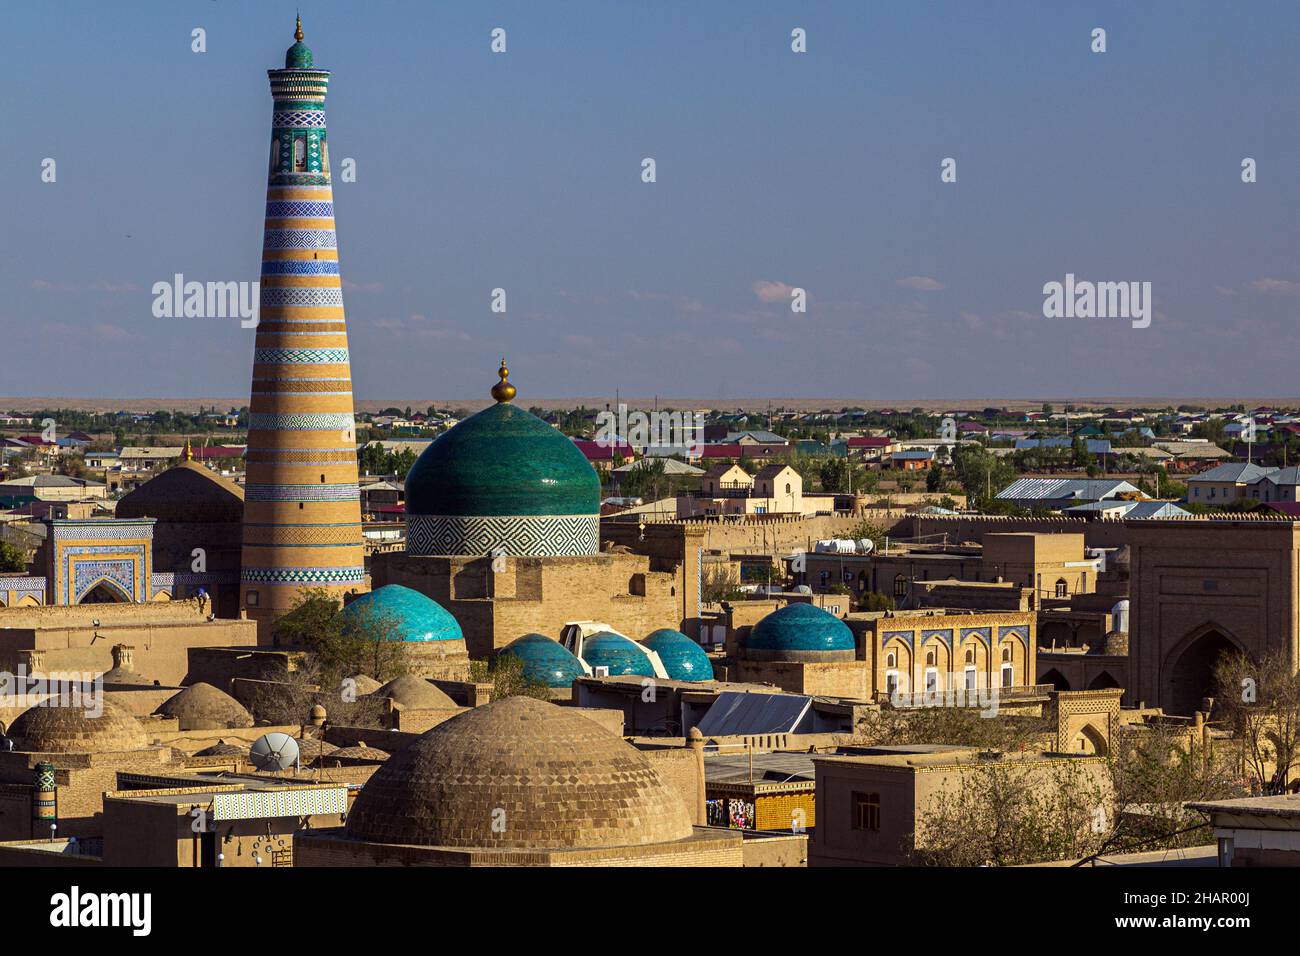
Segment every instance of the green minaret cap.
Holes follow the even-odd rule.
[[[313,53],[303,42],[303,35],[300,16],[296,20],[296,27],[294,35],[296,42],[286,51],[285,62],[285,69],[310,69],[313,65]]]

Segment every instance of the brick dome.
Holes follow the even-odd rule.
[[[180,730],[224,729],[253,727],[254,723],[252,716],[237,700],[212,685],[200,682],[184,689],[160,705],[156,713],[162,716],[177,719]]]
[[[511,697],[479,707],[438,725],[389,760],[367,781],[348,816],[347,833],[352,838],[371,842],[456,847],[560,849],[643,845],[684,839],[693,833],[687,806],[662,781],[643,754],[584,715],[533,698]]]
[[[457,706],[450,697],[426,680],[412,675],[404,675],[390,681],[372,692],[370,696],[381,698],[389,698],[403,707],[413,709],[449,709]]]
[[[142,749],[149,745],[149,740],[140,722],[121,705],[104,698],[102,713],[97,716],[88,715],[84,707],[60,706],[37,706],[24,711],[11,723],[7,734],[15,743],[16,749],[27,752],[62,753],[94,753]]]

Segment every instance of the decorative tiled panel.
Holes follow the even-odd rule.
[[[1028,643],[1028,627],[1024,625],[1016,625],[1014,626],[1005,626],[999,628],[999,640],[1004,641],[1014,638],[1018,638],[1027,645]]]
[[[240,820],[285,817],[300,817],[321,814],[342,814],[347,812],[347,787],[331,787],[327,788],[298,788],[279,791],[245,791],[214,794],[212,804],[212,819],[216,821]]]
[[[969,638],[981,639],[987,646],[990,641],[991,628],[985,627],[983,628],[967,628],[960,631],[961,640],[964,641]]]
[[[904,642],[910,649],[913,645],[914,637],[914,632],[910,630],[905,631],[886,631],[882,633],[882,647],[892,639],[898,639]]]
[[[249,483],[245,485],[245,501],[340,501],[359,500],[359,493],[357,484],[271,484]]]
[[[441,516],[407,515],[407,553],[417,555],[487,555],[499,549],[507,555],[532,556],[593,555],[599,551],[599,518],[595,516]]]
[[[269,260],[263,262],[261,272],[263,276],[278,275],[339,275],[339,264],[337,260]]]
[[[342,348],[302,348],[292,349],[270,348],[259,348],[254,351],[254,364],[344,364],[349,362],[349,350]]]
[[[337,239],[335,230],[319,229],[266,229],[264,235],[264,249],[333,249],[337,247]]]
[[[360,584],[364,582],[365,570],[363,566],[353,567],[268,568],[245,567],[241,571],[242,582],[264,584],[321,585],[339,585]]]
[[[118,586],[123,600],[137,600],[136,573],[136,562],[129,559],[109,561],[78,561],[73,563],[72,603],[79,603],[92,588],[102,582]]]
[[[280,288],[263,286],[261,290],[261,305],[266,306],[278,306],[339,307],[343,305],[342,289],[318,288]]]
[[[270,430],[335,430],[352,429],[355,423],[354,416],[349,413],[249,413],[249,429]]]
[[[923,630],[921,638],[922,645],[932,638],[938,638],[951,649],[953,633],[951,629],[945,630]]]
[[[326,126],[325,112],[321,110],[287,110],[273,112],[272,127],[276,129],[291,128],[322,128]]]

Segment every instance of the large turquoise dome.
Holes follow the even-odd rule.
[[[766,616],[755,625],[744,642],[745,650],[767,658],[796,660],[807,659],[852,659],[855,651],[855,640],[852,632],[845,623],[820,607],[805,603],[791,603]]]
[[[537,633],[529,633],[518,638],[505,647],[499,654],[513,657],[520,661],[524,675],[531,679],[540,681],[553,688],[568,688],[576,678],[586,676],[581,662],[568,650],[556,641]]]
[[[455,618],[437,602],[414,590],[403,586],[390,584],[360,596],[347,605],[342,611],[346,624],[363,625],[372,614],[378,626],[385,629],[391,625],[395,633],[391,636],[386,634],[385,639],[420,642],[463,640],[461,628]]]
[[[712,666],[707,654],[698,643],[679,631],[669,628],[663,628],[652,632],[641,643],[658,655],[670,679],[689,681],[708,681],[713,679]]]
[[[598,553],[600,481],[593,468],[573,441],[532,414],[509,403],[515,388],[504,379],[508,371],[502,365],[501,382],[493,391],[497,403],[459,423],[426,448],[407,475],[405,489],[408,533],[407,552],[418,555],[486,555],[497,551],[509,555],[587,555]]]
[[[583,640],[582,649],[582,658],[589,667],[608,667],[610,676],[632,675],[646,677],[656,677],[654,669],[648,656],[640,650],[636,644],[628,638],[608,632],[600,632]]]

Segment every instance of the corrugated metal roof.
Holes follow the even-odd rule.
[[[812,698],[800,695],[751,693],[723,691],[699,722],[699,728],[704,737],[795,732],[811,706]]]

